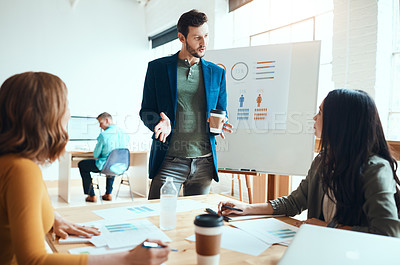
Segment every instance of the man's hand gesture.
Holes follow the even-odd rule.
[[[171,132],[171,127],[170,120],[165,113],[161,112],[160,114],[161,120],[154,128],[155,138],[158,139],[164,143],[165,143],[166,139],[169,135]]]

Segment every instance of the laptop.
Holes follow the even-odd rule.
[[[396,238],[366,233],[343,230],[305,224],[301,226],[299,230],[278,264],[279,265],[304,265],[375,265],[400,265],[400,238]]]

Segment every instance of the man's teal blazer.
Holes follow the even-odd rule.
[[[143,96],[140,114],[141,119],[144,123],[153,133],[153,139],[149,161],[149,178],[154,178],[160,169],[168,151],[169,141],[174,131],[176,115],[177,99],[177,72],[178,52],[174,55],[165,57],[149,62],[144,85]],[[218,109],[226,111],[227,101],[225,72],[222,68],[201,58],[201,63],[204,81],[206,100],[206,108],[208,118],[211,109]],[[154,127],[161,121],[160,114],[163,111],[170,119],[172,130],[165,143],[154,138]],[[215,134],[209,133],[211,147],[215,170],[214,179],[218,181]]]

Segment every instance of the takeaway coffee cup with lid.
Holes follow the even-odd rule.
[[[197,215],[194,222],[195,226],[196,247],[197,259],[197,265],[215,265],[219,264],[220,250],[222,229],[224,224],[222,216],[216,215],[207,214]]]
[[[218,134],[222,132],[223,125],[223,121],[226,116],[226,111],[223,110],[213,109],[210,112],[210,125],[209,123],[210,128],[210,132]]]

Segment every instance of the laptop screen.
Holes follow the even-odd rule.
[[[71,116],[71,117],[68,123],[68,130],[69,140],[72,141],[86,141],[97,140],[97,138],[101,132],[101,129],[97,120],[96,117],[75,116]]]
[[[359,232],[336,229],[305,224],[301,226],[299,230],[278,264],[279,265],[293,265],[297,264],[318,265],[381,265],[389,265],[400,264],[400,239],[396,238]]]

